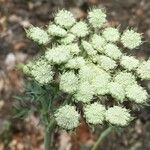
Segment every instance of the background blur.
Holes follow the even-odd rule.
[[[0,0],[0,150],[43,150],[43,133],[42,128],[38,125],[39,121],[36,115],[31,115],[27,118],[23,120],[21,119],[14,119],[12,116],[12,106],[14,102],[14,96],[22,91],[24,77],[20,72],[16,70],[16,64],[25,62],[37,54],[38,48],[34,43],[26,38],[24,28],[29,27],[31,23],[36,26],[41,26],[46,24],[53,19],[53,13],[57,11],[60,8],[67,8],[78,18],[82,18],[86,17],[88,9],[94,5],[105,7],[108,14],[108,18],[112,25],[116,26],[120,26],[120,28],[125,29],[131,26],[138,29],[138,31],[143,33],[145,43],[133,53],[141,58],[148,58],[150,55],[150,0]],[[114,133],[105,140],[101,146],[100,150],[150,150],[150,107],[141,108],[141,112],[137,114],[139,118],[130,126],[118,134]],[[55,134],[54,139],[54,144],[57,150],[67,150],[72,146],[71,150],[79,150],[79,146],[83,150],[88,150],[88,145],[92,144],[97,134],[100,134],[101,129],[98,129],[96,134],[92,135],[91,133],[83,122],[74,135],[70,136],[66,132],[62,131]],[[150,83],[145,82],[146,87],[150,90]]]

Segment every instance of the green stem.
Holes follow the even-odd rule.
[[[44,150],[51,150],[52,144],[52,137],[53,129],[55,128],[56,122],[55,123],[54,119],[52,119],[48,128],[46,127],[45,126],[45,131],[44,144]]]
[[[44,149],[46,150],[50,150],[51,144],[51,134],[48,130],[47,132],[47,129],[45,129],[45,133],[44,142]]]
[[[91,150],[97,150],[97,149],[99,145],[102,141],[104,139],[114,130],[112,129],[114,128],[110,127],[108,128],[102,132],[95,144],[93,146]]]

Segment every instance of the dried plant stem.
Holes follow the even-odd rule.
[[[91,150],[97,150],[99,145],[102,141],[103,140],[113,131],[113,128],[111,127],[109,127],[101,133],[98,139],[93,146]]]

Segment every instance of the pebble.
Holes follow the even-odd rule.
[[[6,57],[5,61],[4,62],[5,66],[6,64],[6,69],[9,70],[11,70],[15,68],[16,60],[16,58],[14,54],[13,53],[9,53]]]

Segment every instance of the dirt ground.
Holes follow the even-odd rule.
[[[26,38],[24,28],[28,27],[32,24],[37,26],[41,26],[46,24],[53,19],[53,13],[57,11],[60,8],[67,8],[78,18],[82,18],[86,17],[88,9],[93,6],[98,6],[105,7],[108,14],[108,19],[112,25],[121,27],[119,28],[125,29],[129,27],[137,28],[139,32],[143,33],[145,43],[132,54],[134,54],[141,58],[148,58],[150,55],[150,0],[0,0],[0,150],[43,150],[43,129],[38,125],[39,121],[37,117],[34,114],[23,120],[17,120],[12,117],[12,105],[14,102],[14,95],[16,95],[24,89],[22,89],[24,77],[21,73],[17,71],[16,66],[19,63],[23,63],[37,54],[38,48],[36,45]],[[112,133],[102,144],[98,149],[105,150],[150,150],[150,107],[141,108],[137,115],[139,119],[135,121],[127,128],[117,133]],[[72,137],[64,131],[60,131],[54,135],[55,143],[54,141],[55,149],[62,150],[68,150],[71,146],[71,150],[87,150],[96,138],[96,135],[100,134],[101,129],[97,129],[96,134],[92,135],[90,131],[83,122]],[[149,91],[150,85],[149,81],[144,83]]]

